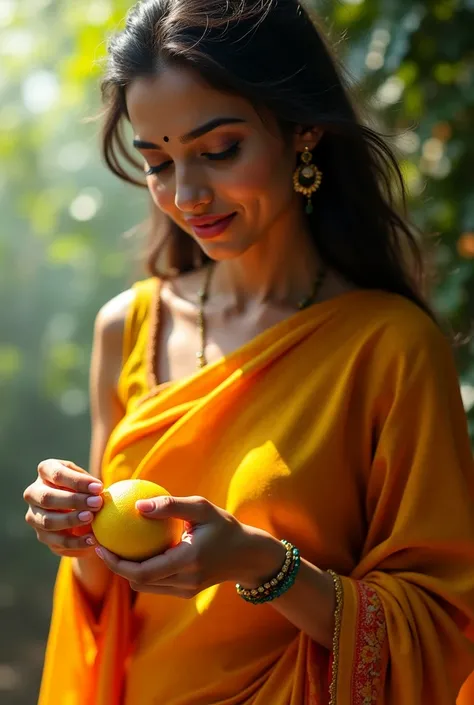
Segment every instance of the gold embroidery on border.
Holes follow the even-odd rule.
[[[383,651],[386,638],[386,625],[383,607],[379,597],[375,589],[368,585],[358,581],[357,585],[359,606],[358,622],[354,658],[353,689],[353,705],[372,705],[377,702],[382,685],[384,668],[383,657]]]
[[[332,659],[331,680],[329,688],[329,694],[330,696],[329,705],[336,705],[337,693],[337,684],[339,661],[339,643],[342,619],[343,599],[343,593],[342,582],[339,576],[331,570],[326,571],[331,575],[334,583],[336,594],[336,607],[334,615],[335,623],[333,638],[333,650]]]

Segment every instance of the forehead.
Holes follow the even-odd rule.
[[[127,88],[126,95],[127,108],[133,128],[142,139],[156,137],[162,139],[162,135],[179,136],[187,133],[198,125],[220,116],[230,116],[254,122],[257,116],[250,102],[239,96],[228,94],[210,87],[196,72],[182,68],[169,67],[164,69],[158,76],[138,78]]]

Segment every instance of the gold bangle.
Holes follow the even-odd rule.
[[[294,560],[293,552],[294,546],[286,540],[284,543],[286,550],[285,560],[277,575],[256,588],[250,589],[245,589],[239,584],[236,585],[237,594],[244,598],[254,598],[262,595],[270,590],[274,590],[286,577],[291,565]]]
[[[326,570],[334,582],[336,598],[336,606],[334,614],[334,629],[332,645],[333,657],[332,661],[331,678],[329,689],[330,698],[329,705],[336,705],[337,693],[337,685],[339,662],[339,643],[342,620],[343,600],[343,591],[341,578],[332,570]]]

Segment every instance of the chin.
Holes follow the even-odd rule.
[[[197,243],[205,254],[211,259],[217,262],[236,259],[245,254],[255,243],[248,243],[246,244],[228,241],[226,242],[216,240],[211,242],[212,241],[203,242],[196,240]]]

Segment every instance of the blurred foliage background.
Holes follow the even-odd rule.
[[[0,456],[6,491],[0,497],[0,518],[2,555],[0,579],[0,701],[5,705],[32,705],[36,698],[50,611],[51,591],[58,560],[39,545],[24,521],[23,489],[34,479],[37,462],[46,457],[67,457],[87,467],[89,434],[87,376],[94,316],[101,304],[141,275],[137,261],[141,243],[124,235],[147,215],[146,194],[111,177],[100,162],[96,124],[85,121],[100,108],[98,87],[107,34],[120,26],[131,3],[126,0],[82,0],[78,3],[55,0],[0,0]],[[384,130],[396,133],[395,142],[408,186],[412,216],[425,233],[435,233],[438,279],[433,295],[434,308],[462,333],[470,332],[474,299],[474,192],[472,175],[474,164],[474,0],[323,0],[313,0],[338,46],[353,79],[358,82]],[[468,342],[456,351],[463,397],[474,439],[474,342]]]

